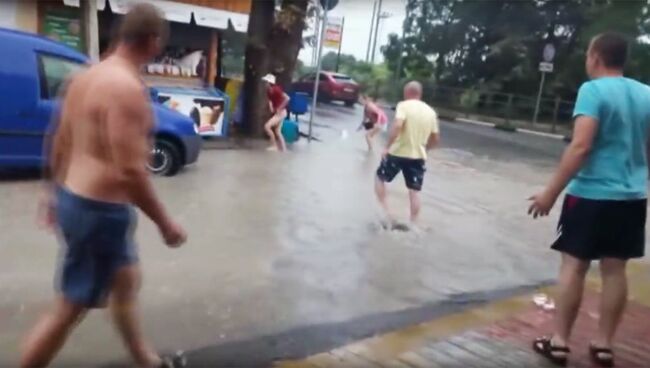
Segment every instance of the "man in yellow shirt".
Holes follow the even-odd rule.
[[[393,220],[387,205],[385,182],[391,182],[400,171],[402,172],[406,185],[409,190],[410,208],[410,219],[413,224],[417,223],[420,207],[419,191],[421,190],[426,166],[427,151],[434,147],[439,139],[439,127],[437,115],[433,108],[421,101],[422,93],[422,87],[419,82],[411,81],[404,88],[404,100],[397,105],[395,119],[391,128],[387,146],[383,154],[382,161],[377,171],[375,186],[376,195],[389,220]]]

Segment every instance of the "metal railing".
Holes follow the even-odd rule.
[[[467,89],[437,85],[426,80],[423,84],[423,92],[424,100],[438,110],[454,117],[472,117],[515,128],[526,128],[555,133],[559,132],[566,133],[571,129],[572,117],[574,102],[556,98],[543,97],[540,102],[540,110],[537,124],[532,123],[537,97],[492,91],[484,89],[474,88]],[[401,84],[387,82],[374,85],[366,91],[375,95],[389,104],[395,104],[401,97]]]

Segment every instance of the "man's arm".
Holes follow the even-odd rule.
[[[162,204],[158,199],[151,182],[146,167],[149,157],[149,144],[148,139],[152,116],[149,105],[141,88],[134,83],[128,83],[115,88],[109,97],[112,101],[107,113],[107,134],[114,164],[122,182],[132,202],[138,207],[155,223],[162,228],[166,227],[171,221]]]
[[[529,209],[529,213],[533,214],[534,217],[547,215],[550,211],[558,197],[568,184],[571,179],[576,175],[589,155],[596,134],[598,129],[598,122],[595,118],[585,115],[581,115],[576,118],[573,139],[565,151],[558,167],[556,171],[544,192],[531,198],[534,202]]]
[[[434,117],[431,123],[431,133],[429,137],[426,146],[426,150],[430,150],[434,148],[438,145],[440,136],[439,123],[438,119],[437,114],[434,114]]]
[[[439,133],[434,133],[432,132],[429,137],[428,141],[426,145],[426,149],[429,150],[433,149],[434,148],[438,145],[439,141]]]
[[[388,153],[387,152],[397,139],[399,136],[403,128],[404,124],[404,120],[396,118],[393,123],[390,129],[389,133],[389,137],[386,146],[385,153]]]

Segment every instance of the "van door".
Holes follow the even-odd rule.
[[[39,66],[39,74],[40,96],[35,113],[38,127],[44,134],[44,138],[48,140],[54,132],[55,124],[58,118],[59,111],[61,106],[60,99],[62,96],[64,84],[69,81],[72,76],[87,67],[85,63],[52,54],[43,54],[38,54]],[[40,160],[44,159],[42,142],[41,141]]]
[[[17,116],[12,120],[10,129],[6,131],[11,135],[10,139],[5,139],[6,146],[0,152],[0,156],[4,155],[10,159],[14,166],[39,166],[43,164],[44,160],[43,143],[49,132],[50,123],[55,119],[55,115],[58,111],[59,103],[58,99],[61,89],[70,76],[85,67],[83,63],[52,54],[36,53],[37,60],[35,73],[38,77],[38,97],[35,105],[31,108],[16,112]]]

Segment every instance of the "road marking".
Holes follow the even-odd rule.
[[[456,121],[483,126],[489,127],[493,127],[497,124],[491,123],[489,123],[475,120],[462,118],[456,118]]]
[[[548,133],[535,131],[527,129],[522,129],[518,128],[517,130],[520,132],[530,134],[551,138],[562,140],[565,139],[563,135]]]

